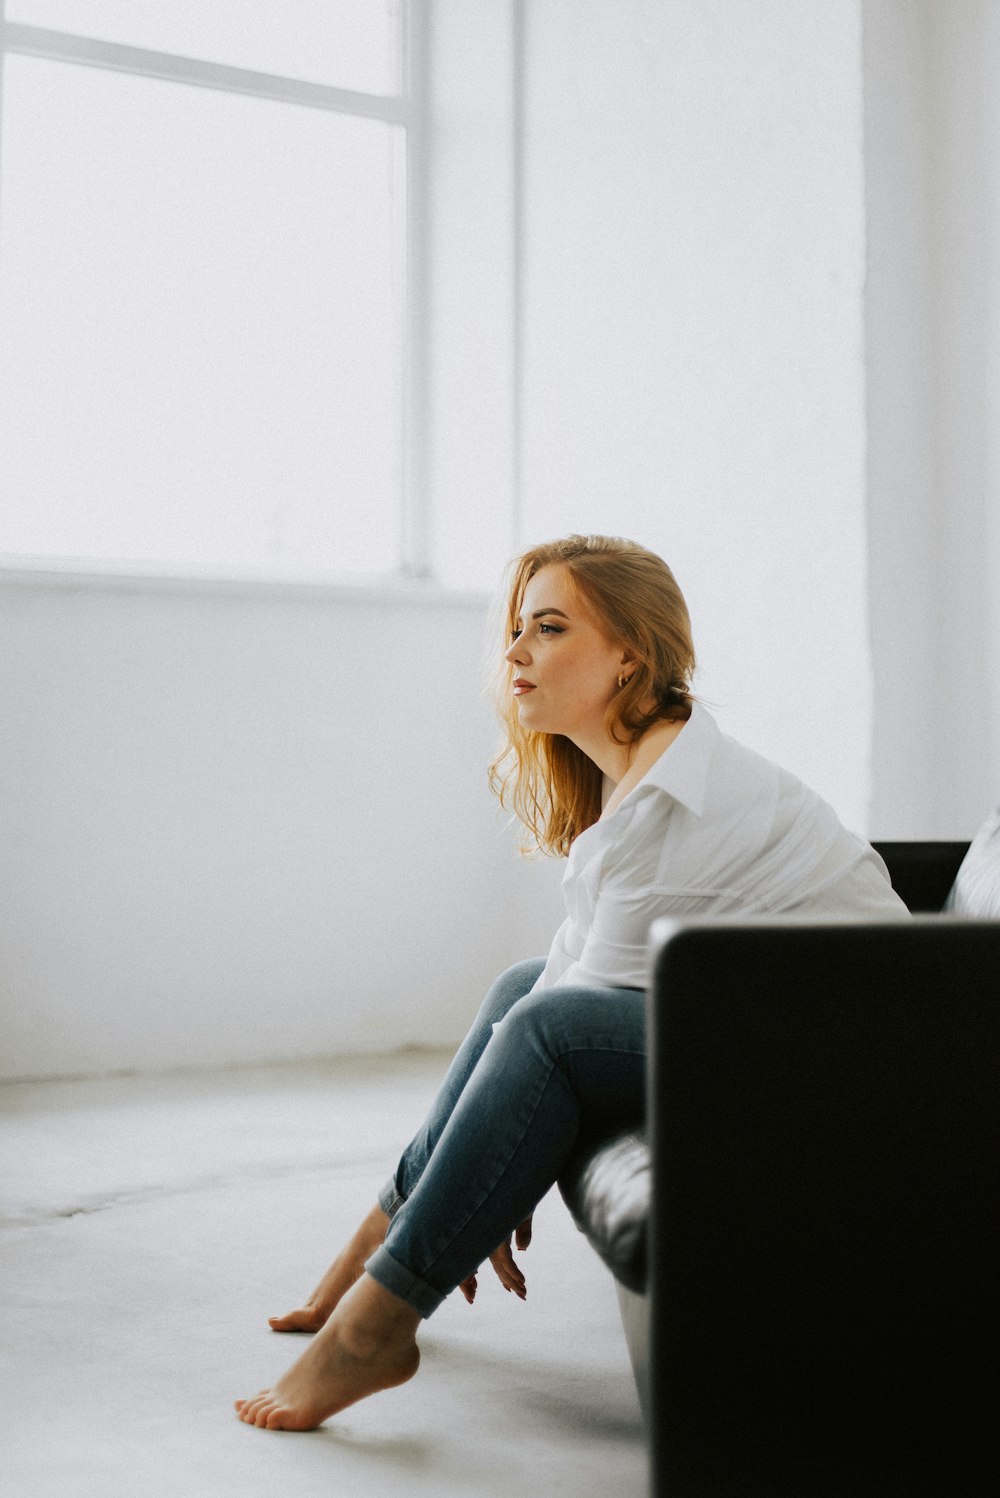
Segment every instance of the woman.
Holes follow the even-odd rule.
[[[687,606],[666,563],[634,543],[614,538],[574,536],[532,549],[515,562],[510,582],[499,707],[507,742],[490,775],[495,790],[512,804],[543,851],[570,855],[564,882],[568,913],[546,960],[521,962],[494,984],[426,1119],[378,1201],[304,1307],[270,1323],[275,1330],[317,1332],[305,1353],[273,1388],[235,1405],[243,1421],[272,1429],[307,1430],[365,1395],[407,1381],[418,1368],[417,1327],[455,1287],[474,1300],[477,1268],[488,1257],[505,1288],[524,1299],[526,1284],[509,1245],[527,1246],[532,1211],[581,1139],[629,1126],[643,1117],[646,941],[650,923],[658,915],[804,912],[870,918],[905,915],[881,861],[865,842],[844,830],[830,807],[797,780],[722,734],[689,692],[694,656]]]

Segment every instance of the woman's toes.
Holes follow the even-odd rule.
[[[258,1395],[248,1400],[236,1402],[241,1420],[245,1423],[255,1424],[259,1410],[270,1404],[269,1391],[262,1391]]]

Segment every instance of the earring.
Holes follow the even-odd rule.
[[[617,682],[619,689],[623,689],[631,679],[631,676],[626,676],[623,672],[618,675]]]

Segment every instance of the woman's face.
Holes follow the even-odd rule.
[[[504,655],[513,666],[513,688],[521,723],[526,729],[567,736],[587,753],[587,745],[606,739],[605,714],[618,689],[618,677],[632,660],[626,648],[607,639],[597,613],[577,590],[569,571],[559,563],[540,568],[525,588],[516,636]]]

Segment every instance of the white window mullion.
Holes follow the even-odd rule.
[[[6,52],[91,66],[263,98],[399,124],[407,122],[407,104],[405,98],[367,94],[273,74],[25,25],[7,22],[3,29],[3,45]]]
[[[429,191],[428,118],[428,54],[432,0],[414,0],[408,9],[404,45],[404,74],[410,110],[406,140],[406,210],[405,347],[401,396],[403,440],[402,511],[402,547],[401,568],[403,575],[415,581],[428,580],[433,574],[429,468],[429,277],[428,206]]]

